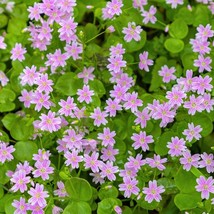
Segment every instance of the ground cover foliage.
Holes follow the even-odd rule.
[[[12,214],[39,213],[88,214],[93,213],[104,214],[119,213],[130,214],[139,214],[158,213],[165,214],[190,213],[194,214],[213,213],[214,193],[213,125],[214,117],[213,61],[214,55],[214,3],[210,0],[114,0],[108,1],[98,0],[1,0],[0,5],[0,160],[0,213]]]

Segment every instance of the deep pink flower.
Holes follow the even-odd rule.
[[[154,62],[152,61],[154,60],[148,59],[148,53],[149,52],[145,51],[143,53],[139,55],[140,62],[139,63],[139,67],[141,70],[145,70],[145,71],[149,72],[149,67],[147,67],[153,65]]]
[[[44,199],[48,197],[49,197],[48,192],[46,191],[44,191],[44,186],[43,184],[39,184],[37,182],[35,188],[30,188],[30,190],[28,192],[29,195],[31,195],[31,198],[27,201],[32,205],[34,205],[38,203],[38,205],[42,207],[42,206],[46,206],[47,204],[46,200]]]
[[[200,176],[200,177],[196,179],[197,184],[196,187],[195,187],[198,192],[201,192],[201,198],[204,199],[209,199],[210,193],[214,193],[214,184],[213,186],[214,182],[213,178],[211,175],[207,180],[204,176]]]
[[[151,181],[149,181],[149,187],[144,187],[143,189],[143,193],[146,195],[145,200],[149,203],[150,203],[154,200],[158,202],[160,202],[162,198],[160,194],[164,192],[165,190],[163,186],[162,185],[160,186],[157,185],[157,181],[155,180]]]

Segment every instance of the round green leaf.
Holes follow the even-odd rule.
[[[63,212],[63,214],[69,214],[73,213],[78,214],[90,214],[92,213],[90,205],[88,203],[81,201],[77,202],[73,202],[66,207]]]
[[[8,17],[4,14],[0,14],[0,28],[2,28],[6,26],[8,22]]]
[[[177,194],[174,199],[174,202],[177,207],[182,211],[183,210],[189,210],[197,207],[198,206],[198,202],[202,201],[201,200],[201,197],[199,193],[194,193],[196,194]]]
[[[170,25],[169,29],[169,33],[172,37],[180,39],[182,39],[186,37],[188,33],[188,27],[186,23],[181,19],[177,19]]]
[[[10,131],[11,136],[15,139],[19,141],[26,140],[28,140],[29,137],[31,137],[34,131],[34,128],[32,124],[32,120],[28,118],[18,118],[12,127]]]
[[[160,156],[164,155],[168,154],[168,150],[169,150],[167,147],[167,143],[170,142],[172,137],[176,136],[177,135],[173,132],[169,131],[164,133],[160,136],[159,141],[156,141],[155,144],[155,152],[160,155],[162,155]]]
[[[174,38],[170,38],[166,40],[164,44],[164,46],[169,52],[174,53],[178,53],[182,51],[184,47],[184,42],[182,40]]]
[[[15,147],[16,150],[15,150],[13,154],[16,159],[20,161],[31,161],[34,153],[35,154],[36,154],[38,150],[38,148],[36,144],[36,143],[30,141],[26,142],[28,141],[19,141],[21,142],[17,142],[14,147]]]
[[[55,86],[55,89],[59,92],[64,95],[71,96],[77,95],[76,94],[78,89],[81,89],[83,86],[83,81],[76,76],[75,74],[70,72],[71,73],[66,73],[59,78]]]
[[[117,199],[113,198],[106,198],[104,199],[100,202],[98,204],[97,214],[112,214],[112,212],[115,206],[119,205],[119,206],[121,205],[121,201]]]
[[[212,133],[213,129],[213,124],[210,118],[206,114],[202,113],[196,113],[195,115],[191,117],[191,119],[195,126],[198,125],[200,125],[202,128],[202,130],[200,134],[204,137],[205,137]]]
[[[16,114],[12,113],[7,113],[9,114],[6,114],[2,120],[3,125],[4,125],[7,130],[11,130],[13,126],[18,118]]]
[[[189,25],[193,24],[194,18],[194,17],[191,11],[186,7],[182,7],[175,16],[176,19],[179,18],[183,20],[184,21]]]
[[[117,198],[118,196],[118,191],[116,187],[112,186],[106,186],[104,187],[103,187],[99,190],[98,195],[101,201],[102,200],[105,198]]]
[[[93,90],[94,90],[95,94],[99,95],[101,98],[106,92],[105,88],[103,84],[100,80],[95,79],[95,80],[89,82],[90,89]]]
[[[65,184],[65,188],[71,199],[77,201],[89,201],[92,197],[92,189],[89,183],[84,179],[76,177],[72,177],[72,178],[66,181]]]
[[[196,182],[196,178],[192,172],[183,170],[182,167],[178,170],[178,171],[175,177],[175,183],[176,185],[182,193],[188,193],[195,192],[195,186],[197,185]]]

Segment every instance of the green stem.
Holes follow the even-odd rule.
[[[104,31],[100,33],[90,39],[85,42],[85,44],[86,44],[91,41],[103,34],[106,32]]]
[[[61,154],[59,154],[58,159],[58,170],[60,170],[60,166],[61,158]]]
[[[156,21],[165,27],[168,26],[166,24],[158,20]]]

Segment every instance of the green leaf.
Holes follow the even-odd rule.
[[[120,206],[122,204],[120,200],[113,198],[106,198],[104,199],[100,202],[98,204],[97,214],[112,214],[112,212],[115,206],[119,205]]]
[[[11,130],[13,126],[16,122],[17,118],[18,120],[18,115],[17,115],[13,113],[10,113],[6,114],[2,120],[3,125],[4,125],[7,130]]]
[[[73,202],[66,207],[63,212],[63,214],[69,214],[73,213],[78,214],[90,214],[92,213],[90,205],[88,203],[81,201],[77,202]]]
[[[209,16],[210,12],[207,6],[203,5],[199,4],[201,5],[197,5],[195,9],[194,8],[193,13],[194,19],[193,26],[197,27],[201,24],[205,26],[208,22],[209,24],[209,18],[210,18]]]
[[[7,25],[8,21],[8,17],[4,14],[0,14],[0,29],[5,27]]]
[[[83,86],[83,81],[77,77],[74,73],[70,72],[71,73],[66,73],[64,74],[60,77],[59,78],[55,86],[55,89],[60,93],[64,95],[71,96],[77,95],[76,94],[78,89],[81,89]]]
[[[26,26],[26,21],[22,19],[15,17],[17,18],[13,18],[9,20],[8,26],[7,30],[9,34],[10,33],[19,36],[17,35],[21,35],[22,31]]]
[[[177,19],[170,25],[169,29],[169,33],[172,37],[180,39],[182,39],[186,37],[188,33],[188,27],[186,23],[181,19]]]
[[[99,190],[98,195],[101,201],[102,200],[105,198],[117,198],[118,196],[118,191],[116,187],[112,186],[106,186],[104,187],[103,187]]]
[[[175,177],[175,183],[176,185],[182,193],[191,193],[196,191],[195,188],[196,184],[197,185],[196,181],[196,177],[194,176],[192,172],[183,170],[181,166],[180,168],[176,174]]]
[[[15,122],[12,127],[10,131],[11,136],[16,140],[21,141],[28,140],[32,135],[34,131],[34,128],[32,123],[32,119],[28,118],[23,118],[19,117]]]
[[[92,189],[90,185],[85,179],[74,177],[73,177],[65,182],[65,187],[67,192],[72,200],[79,201],[89,201],[92,197]]]
[[[153,210],[158,207],[158,205],[159,203],[155,201],[153,201],[150,203],[149,203],[146,201],[145,201],[144,197],[142,198],[138,201],[138,206],[139,206],[147,210]]]
[[[184,42],[182,40],[174,38],[170,38],[166,40],[164,44],[164,46],[169,52],[174,53],[178,53],[182,51],[184,47]]]
[[[198,202],[202,201],[201,200],[201,197],[199,193],[195,193],[187,194],[180,193],[175,196],[174,201],[175,205],[182,211],[183,210],[190,210],[196,208],[198,206]]]
[[[153,69],[152,72],[152,79],[151,84],[149,90],[150,91],[154,91],[160,87],[162,83],[162,78],[159,74],[158,72],[161,68],[162,66],[166,64],[168,60],[167,59],[166,57],[162,56],[158,58],[157,58]]]
[[[89,82],[90,89],[93,90],[94,90],[95,94],[96,94],[100,97],[102,97],[106,92],[105,88],[103,84],[100,80],[96,79],[93,79],[95,80]]]
[[[13,200],[19,200],[21,196],[22,195],[15,195],[17,196],[12,196],[9,198],[8,199],[5,203],[4,205],[5,213],[8,214],[14,214],[16,209],[13,205],[12,207],[12,204]]]
[[[162,155],[160,156],[168,154],[168,150],[169,150],[167,147],[167,143],[170,142],[171,142],[171,138],[176,136],[176,133],[175,133],[171,131],[166,131],[168,132],[164,132],[160,137],[159,140],[155,142],[155,152],[160,155]]]
[[[175,18],[177,19],[178,18],[182,19],[184,21],[189,25],[193,24],[194,20],[194,18],[193,14],[190,10],[185,7],[182,7],[174,17]]]
[[[0,112],[7,112],[11,111],[15,109],[15,104],[9,101],[5,102],[7,103],[0,103]]]
[[[16,95],[12,90],[4,88],[0,90],[0,103],[5,103],[7,100],[12,101],[16,98]]]
[[[13,154],[16,159],[20,161],[31,161],[34,153],[35,154],[36,154],[38,150],[38,148],[35,142],[27,141],[29,142],[21,141],[19,142],[17,142],[14,147],[15,147],[16,150],[15,151]]]
[[[204,137],[205,137],[212,133],[213,129],[213,124],[210,118],[204,113],[199,113],[197,112],[196,114],[191,117],[191,121],[193,122],[195,126],[198,125],[200,125],[202,128],[203,129],[200,134]]]
[[[93,38],[97,36],[98,32],[97,27],[95,25],[91,23],[87,23],[84,29],[86,42],[90,40],[90,42],[93,42],[94,40]]]

